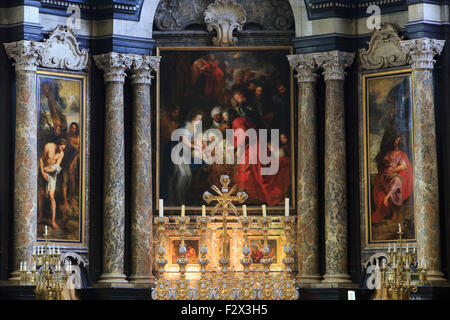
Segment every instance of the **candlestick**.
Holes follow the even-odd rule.
[[[247,217],[247,209],[246,205],[243,205],[243,217]]]
[[[159,199],[159,217],[162,218],[163,216],[163,211],[164,209],[163,210],[164,203],[163,205],[164,201],[163,199]]]
[[[263,217],[266,217],[266,205],[264,204],[263,203],[262,208]]]
[[[288,217],[289,215],[289,200],[290,200],[289,198],[285,198],[285,216]]]
[[[185,217],[185,205],[182,205],[181,208],[181,217]]]
[[[204,205],[202,205],[202,217],[206,217],[206,206]]]

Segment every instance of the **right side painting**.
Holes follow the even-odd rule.
[[[363,88],[363,112],[364,126],[363,130],[364,150],[364,176],[366,227],[366,240],[368,245],[374,245],[388,242],[398,239],[399,223],[402,227],[403,239],[415,241],[414,222],[413,147],[414,131],[413,127],[412,96],[412,75],[411,68],[391,71],[362,74]]]

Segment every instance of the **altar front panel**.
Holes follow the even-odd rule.
[[[204,237],[208,250],[207,256],[209,263],[206,268],[207,272],[211,274],[213,273],[220,274],[220,265],[218,262],[222,255],[222,221],[218,219],[209,224]],[[185,237],[185,243],[187,251],[186,258],[190,259],[187,265],[187,275],[188,279],[198,279],[200,276],[200,266],[198,262],[200,245],[203,244],[203,237],[201,229],[192,222],[188,228]],[[242,249],[244,244],[244,234],[242,229],[242,225],[238,222],[227,222],[227,231],[230,239],[226,250],[228,259],[230,257],[230,271],[239,273],[243,271],[243,267],[240,261],[243,257]],[[179,275],[179,267],[176,262],[178,255],[178,249],[181,242],[177,224],[171,221],[166,226],[164,241],[168,263],[165,268],[165,277],[170,279],[175,278]],[[269,269],[273,272],[283,272],[285,267],[282,262],[284,255],[284,245],[287,243],[283,226],[280,222],[273,222],[268,234],[268,244],[270,248],[270,252],[269,256],[273,259],[273,263]],[[248,233],[248,240],[251,251],[250,256],[254,261],[250,266],[250,271],[254,273],[262,273],[263,269],[263,265],[259,262],[262,256],[261,250],[264,243],[263,234],[258,225],[255,223],[250,225]],[[155,239],[155,248],[153,252],[157,252],[157,247],[159,243],[159,239]],[[158,269],[155,264],[154,270]]]

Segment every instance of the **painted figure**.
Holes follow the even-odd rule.
[[[395,222],[399,220],[399,210],[403,203],[411,196],[413,189],[413,177],[411,164],[405,151],[402,133],[398,132],[391,136],[391,142],[387,150],[381,150],[377,158],[378,173],[375,178],[374,184],[373,195],[376,209],[372,214],[372,222],[376,223],[382,221],[386,216]]]
[[[45,197],[48,196],[50,200],[51,204],[52,220],[51,225],[53,229],[58,230],[59,228],[55,221],[56,215],[56,206],[55,193],[57,180],[57,176],[61,171],[61,166],[64,156],[64,150],[66,146],[66,142],[64,139],[60,139],[55,143],[51,142],[46,144],[42,155],[39,160],[41,177],[46,181],[46,186],[41,185],[38,204],[39,208],[39,212],[38,223],[43,219],[43,210]]]

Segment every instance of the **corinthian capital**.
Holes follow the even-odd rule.
[[[317,65],[315,59],[315,54],[313,53],[311,54],[304,54],[288,55],[287,58],[291,68],[297,70],[297,75],[296,75],[298,83],[307,82],[315,82],[317,77],[315,70],[317,69]]]
[[[151,84],[152,77],[152,73],[157,71],[160,63],[161,57],[155,56],[134,55],[133,60],[132,67],[132,71],[133,75],[131,76],[133,84]]]
[[[38,58],[37,47],[35,43],[31,41],[25,40],[21,40],[21,41],[9,43],[4,44],[7,55],[14,60],[14,64],[16,72],[21,71],[35,72],[38,64]]]
[[[425,38],[419,38],[408,40],[400,41],[400,45],[403,51],[411,57],[411,65],[413,69],[418,70],[426,70],[433,69],[435,61],[433,58],[437,54],[441,54],[446,40],[440,40]]]
[[[104,71],[104,78],[105,82],[117,82],[124,83],[126,74],[125,71],[130,68],[133,62],[133,54],[125,54],[112,52],[104,54],[94,56],[94,60],[96,64],[100,69]]]
[[[318,66],[324,69],[323,73],[325,81],[330,80],[344,80],[346,75],[345,68],[349,67],[352,63],[355,55],[355,53],[352,53],[335,50],[316,54],[315,59]]]

